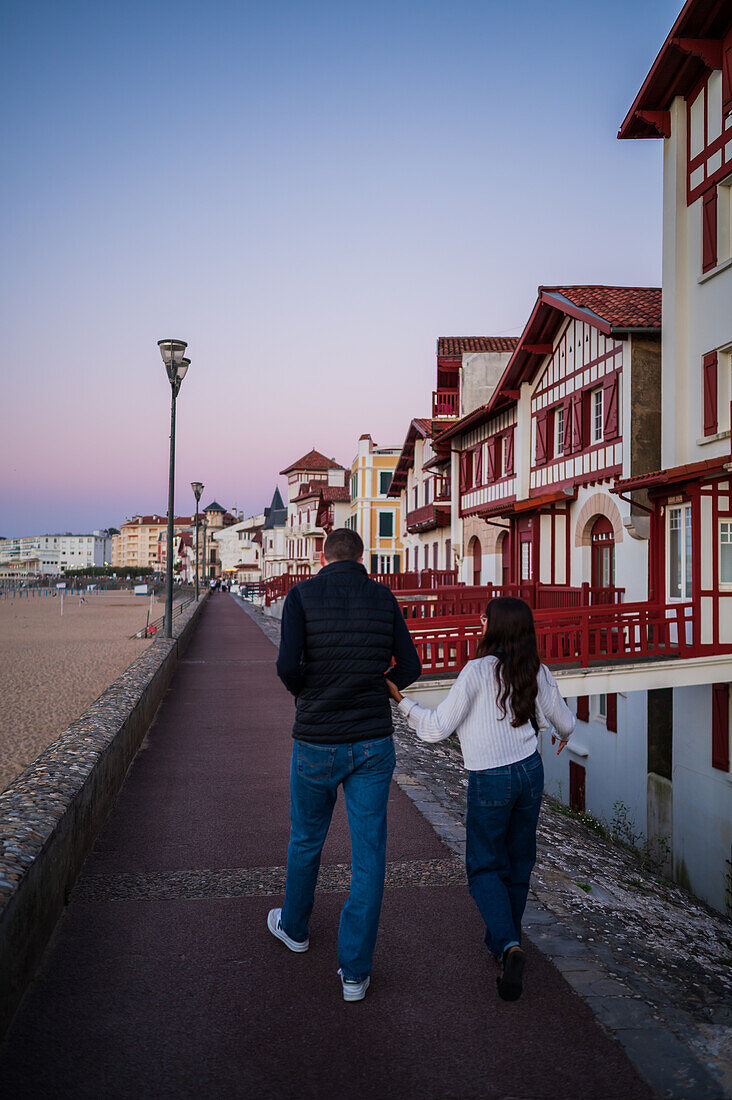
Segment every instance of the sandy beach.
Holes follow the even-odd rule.
[[[5,789],[9,782],[89,706],[130,663],[152,643],[148,640],[129,638],[146,623],[150,599],[127,592],[110,591],[88,596],[82,605],[78,596],[65,596],[62,617],[60,598],[0,599],[0,790]],[[163,614],[163,603],[155,603],[153,618]]]

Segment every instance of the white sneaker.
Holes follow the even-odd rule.
[[[367,990],[370,984],[370,976],[359,982],[350,981],[345,978],[341,969],[336,973],[341,977],[343,993],[343,997],[345,1001],[359,1001],[364,999]]]
[[[281,926],[281,908],[275,908],[269,911],[267,919],[267,925],[271,933],[285,944],[291,951],[299,953],[306,951],[309,947],[309,939],[299,942],[294,940],[288,936]]]

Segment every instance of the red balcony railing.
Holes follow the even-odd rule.
[[[403,590],[397,596],[406,618],[459,617],[465,615],[478,615],[484,610],[489,600],[501,596],[511,596],[525,600],[534,610],[553,609],[568,609],[621,603],[625,588],[594,588],[588,584],[577,587],[544,585],[533,582],[527,582],[519,585],[445,586],[430,592]]]
[[[397,573],[371,573],[372,579],[385,584],[393,590],[401,592],[403,590],[414,591],[440,589],[444,586],[455,586],[457,582],[457,569],[439,570],[426,569],[421,571],[408,571]]]
[[[270,578],[263,582],[264,586],[265,606],[270,606],[272,602],[284,597],[296,584],[310,577],[310,573],[292,573]]]
[[[432,418],[459,416],[459,390],[455,389],[447,389],[433,391],[432,400]]]
[[[442,526],[449,526],[451,522],[451,508],[434,503],[430,503],[407,513],[405,519],[406,528],[410,533],[423,532]]]
[[[568,613],[539,611],[535,615],[538,645],[542,659],[546,664],[585,667],[623,661],[685,657],[691,650],[687,638],[692,620],[692,604],[655,605],[643,604],[619,604],[612,606],[578,608]],[[474,655],[482,630],[481,624],[466,617],[408,620],[409,628],[422,663],[423,673],[455,673]]]

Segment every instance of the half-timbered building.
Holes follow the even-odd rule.
[[[654,741],[649,744],[649,780],[655,781],[660,812],[672,837],[674,870],[677,878],[720,908],[732,905],[732,775],[730,771],[730,682],[732,671],[732,457],[730,450],[730,410],[732,367],[732,8],[727,0],[687,0],[619,130],[620,139],[663,139],[663,378],[662,452],[660,465],[617,480],[618,495],[650,504],[651,598],[689,609],[688,655],[683,672],[685,687],[678,686],[682,669],[654,702],[657,719]]]

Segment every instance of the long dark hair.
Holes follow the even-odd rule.
[[[540,664],[533,616],[530,607],[522,600],[511,597],[501,597],[490,600],[485,611],[487,620],[484,635],[477,646],[476,657],[494,656],[497,660],[496,671],[498,684],[497,703],[505,719],[510,704],[512,715],[511,725],[518,727],[530,722],[536,727],[536,701],[538,690],[537,680]]]

